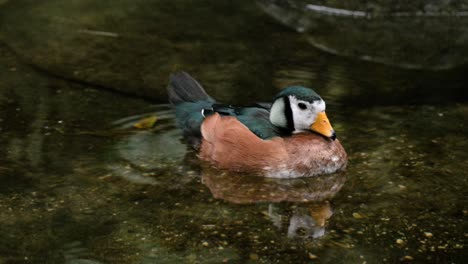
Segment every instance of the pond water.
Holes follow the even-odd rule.
[[[102,43],[74,40],[84,37],[80,32],[55,38],[47,18],[58,20],[54,12],[66,14],[85,1],[73,1],[73,8],[54,0],[39,6],[30,1],[0,1],[2,21],[14,21],[16,12],[27,9],[35,26],[49,33],[44,40],[27,30],[26,22],[17,24],[17,31],[9,24],[0,28],[0,263],[57,263],[80,264],[121,263],[465,263],[468,258],[466,248],[467,228],[468,114],[466,65],[443,70],[402,68],[324,52],[310,45],[308,37],[284,27],[252,3],[209,4],[194,7],[193,1],[140,1],[132,9],[108,10],[121,19],[141,14],[141,22],[150,15],[142,12],[144,4],[162,7],[164,23],[133,32],[105,51],[106,35]],[[182,68],[190,71],[214,97],[226,102],[245,104],[258,100],[267,102],[284,86],[298,83],[312,87],[327,101],[327,114],[349,156],[347,173],[294,180],[265,179],[246,175],[233,175],[202,164],[175,128],[172,109],[166,102],[164,91],[170,71]],[[154,43],[155,54],[163,54],[151,80],[151,69],[141,71],[150,56],[156,66],[159,57],[146,52],[129,49],[126,45],[135,45],[135,49]],[[111,7],[102,4],[85,10],[77,23],[94,22],[93,16]],[[158,117],[155,128],[137,130],[133,125],[148,116]],[[180,24],[170,14],[181,15],[184,4],[192,8],[187,24]],[[230,11],[236,14],[229,25],[212,26]],[[125,59],[136,56],[130,64],[108,60],[115,51]],[[126,31],[135,25],[122,20],[114,29]],[[166,26],[172,33],[160,33],[164,41],[151,39],[155,31],[163,31]],[[131,5],[120,0],[115,9]],[[62,33],[71,25],[56,27]],[[184,40],[184,33],[195,42]],[[91,55],[78,52],[94,50]],[[103,24],[116,22],[108,18]],[[75,54],[69,50],[81,47]],[[142,90],[131,90],[141,85]]]

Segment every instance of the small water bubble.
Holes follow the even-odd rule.
[[[297,32],[302,33],[306,30],[305,29],[304,27],[298,27],[296,28]]]

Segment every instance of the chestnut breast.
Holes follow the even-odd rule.
[[[301,177],[312,176],[322,174],[328,174],[344,170],[347,164],[347,155],[339,140],[332,140],[311,132],[304,132],[284,138],[284,145],[289,159],[277,166],[272,172],[267,174],[270,177],[279,177],[283,178],[288,177]],[[286,167],[286,171],[282,169]]]
[[[267,140],[260,139],[234,117],[223,117],[215,113],[204,121],[201,128],[203,138],[200,150],[200,158],[211,163],[218,168],[261,175],[266,177],[285,178],[307,177],[322,174],[328,174],[343,170],[348,162],[346,153],[338,140],[333,141],[313,133],[301,133],[283,138],[277,137]]]

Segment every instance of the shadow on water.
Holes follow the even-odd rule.
[[[8,45],[0,45],[0,222],[0,263],[305,263],[318,261],[322,263],[392,263],[411,260],[416,263],[463,263],[466,258],[465,245],[468,129],[464,121],[468,119],[465,65],[446,70],[408,69],[324,53],[310,45],[309,32],[300,34],[280,25],[250,2],[215,3],[186,1],[121,1],[110,4],[86,0],[65,4],[61,1],[19,1],[0,1],[0,39]],[[311,86],[327,100],[327,113],[350,158],[346,182],[343,175],[287,181],[231,175],[208,168],[183,141],[173,122],[173,112],[166,103],[164,88],[170,71],[181,68],[190,71],[214,97],[226,102],[244,104],[273,97],[280,88],[292,84]],[[164,104],[151,105],[148,101],[93,89],[84,83],[153,99]],[[153,129],[138,129],[133,125],[142,119],[155,116],[157,120]],[[120,33],[118,38],[100,32]],[[457,53],[457,49],[450,49],[447,54]]]

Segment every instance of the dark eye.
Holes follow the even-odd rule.
[[[307,108],[306,104],[302,103],[300,103],[299,102],[298,107],[303,110],[307,109]]]

